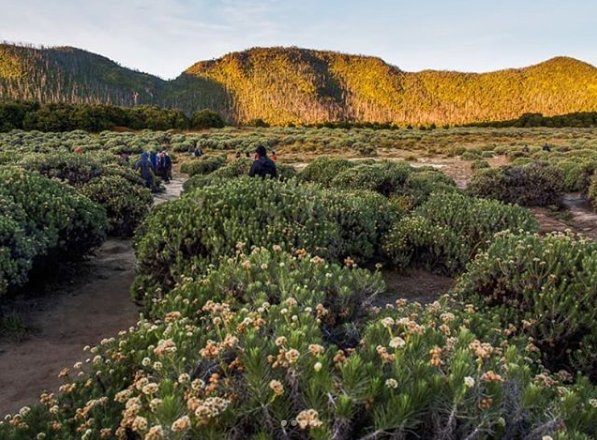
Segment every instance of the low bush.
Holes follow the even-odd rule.
[[[197,175],[186,181],[183,185],[184,191],[187,192],[200,188],[214,184],[219,184],[227,180],[248,176],[253,160],[249,159],[239,159],[228,163],[228,164],[205,176]],[[278,179],[282,181],[286,181],[291,179],[296,176],[296,171],[293,166],[285,164],[277,163]]]
[[[482,306],[484,311],[499,316],[504,326],[509,326],[509,332],[532,336],[534,345],[541,351],[545,365],[555,371],[564,367],[570,372],[583,371],[593,379],[597,380],[597,310],[595,306],[597,291],[597,245],[591,241],[568,234],[551,234],[544,237],[534,234],[513,235],[500,234],[486,252],[479,255],[459,281],[454,293],[464,300]]]
[[[494,234],[505,230],[534,232],[538,230],[538,224],[530,212],[525,209],[496,201],[473,198],[458,194],[434,194],[410,216],[398,221],[384,241],[384,252],[397,267],[422,266],[429,270],[450,275],[454,275],[464,271],[466,265],[481,250],[486,249]]]
[[[450,438],[533,438],[552,435],[555,439],[588,439],[597,429],[596,389],[580,376],[576,385],[568,384],[569,377],[544,372],[525,338],[513,338],[495,330],[492,318],[467,307],[437,303],[426,307],[401,301],[382,311],[368,314],[365,307],[372,294],[384,290],[379,278],[366,272],[338,266],[305,254],[296,257],[255,248],[248,256],[241,252],[201,279],[186,281],[174,291],[153,304],[159,321],[141,321],[138,326],[91,349],[93,359],[85,372],[78,363],[73,371],[65,370],[61,395],[42,394],[41,404],[20,411],[0,425],[0,437],[15,439],[99,437],[159,439],[172,438],[241,439],[295,438],[299,439]]]
[[[475,172],[468,186],[469,193],[476,196],[496,199],[508,203],[514,203],[524,206],[547,206],[559,204],[562,196],[564,177],[559,168],[543,163],[531,163],[526,165],[516,166],[505,166],[500,168],[482,169]]]
[[[227,161],[225,155],[219,155],[217,156],[205,156],[182,163],[180,167],[180,171],[185,174],[187,174],[191,177],[198,175],[207,175],[225,166]]]
[[[381,162],[369,163],[349,168],[337,175],[332,181],[332,186],[343,189],[367,189],[395,199],[406,209],[411,209],[421,203],[433,192],[453,192],[457,191],[454,181],[446,175],[430,167],[418,168],[412,167],[406,163]]]
[[[318,183],[326,187],[330,186],[333,179],[342,172],[357,165],[355,162],[340,158],[318,157],[304,168],[298,175],[299,180],[306,182],[311,182]]]
[[[81,192],[91,200],[105,208],[108,219],[108,233],[114,236],[127,237],[132,236],[134,231],[139,224],[148,213],[153,202],[153,198],[150,191],[142,186],[131,183],[123,177],[117,176],[105,176],[93,180],[82,187]]]
[[[88,154],[78,154],[67,152],[57,152],[59,153],[41,154],[33,154],[25,157],[19,162],[19,166],[30,170],[34,170],[50,178],[56,178],[74,185],[84,184],[97,177],[103,175],[103,166],[97,159]]]
[[[342,259],[349,257],[358,262],[367,261],[378,248],[383,235],[400,214],[384,197],[367,192],[358,192],[348,195],[292,181],[284,183],[268,179],[241,178],[225,181],[220,185],[209,186],[189,193],[179,200],[157,208],[140,229],[136,242],[139,274],[134,291],[138,293],[157,287],[167,290],[171,288],[185,276],[192,276],[205,270],[222,256],[235,254],[237,243],[261,246],[280,245],[287,250],[304,249],[323,257]]]
[[[18,167],[0,167],[0,201],[2,205],[2,212],[6,214],[2,221],[2,241],[8,248],[1,251],[3,261],[2,266],[8,271],[0,275],[0,285],[19,287],[26,281],[26,273],[32,268],[54,267],[57,261],[78,259],[100,245],[104,240],[107,221],[104,209],[77,192],[68,185],[53,179],[49,179],[33,171],[28,171]]]

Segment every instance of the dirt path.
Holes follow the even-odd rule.
[[[57,376],[64,367],[71,367],[76,361],[85,361],[87,356],[82,350],[85,345],[93,346],[104,338],[116,336],[120,330],[126,329],[137,322],[138,310],[130,298],[129,289],[134,277],[135,258],[131,240],[109,239],[90,260],[77,267],[75,279],[68,282],[61,282],[53,293],[50,288],[45,288],[46,292],[31,295],[15,300],[14,308],[27,327],[31,329],[31,335],[22,342],[0,341],[0,416],[18,411],[23,405],[34,404],[43,390],[56,391],[62,382]],[[167,191],[156,196],[156,204],[179,197],[184,179],[181,175],[176,175],[171,184],[165,186]]]

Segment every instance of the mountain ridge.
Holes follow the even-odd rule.
[[[426,69],[418,72],[406,72],[378,57],[292,47],[258,47],[226,54],[216,59],[195,62],[174,79],[167,80],[122,66],[106,57],[73,47],[39,48],[0,43],[0,99],[29,100],[133,106],[147,104],[181,108],[188,113],[203,108],[211,108],[221,113],[229,122],[244,123],[258,118],[275,125],[315,123],[327,121],[390,122],[401,124],[462,124],[513,119],[525,113],[542,113],[546,116],[587,111],[597,111],[597,68],[586,62],[565,56],[558,56],[530,66],[481,73]]]

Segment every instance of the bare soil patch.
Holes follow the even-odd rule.
[[[387,304],[394,304],[397,299],[407,299],[410,301],[417,301],[423,304],[431,303],[449,291],[454,285],[455,281],[453,278],[436,274],[420,269],[413,269],[409,268],[401,271],[393,270],[383,271],[383,275],[387,288],[386,294],[377,297],[374,301],[374,306],[383,307]]]

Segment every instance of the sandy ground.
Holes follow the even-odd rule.
[[[84,361],[88,357],[82,350],[84,346],[97,344],[104,338],[116,336],[120,330],[126,329],[137,322],[138,310],[130,298],[129,290],[134,278],[135,258],[131,240],[110,239],[86,262],[76,268],[77,272],[70,279],[58,282],[56,288],[46,287],[40,292],[30,292],[14,300],[13,308],[31,331],[28,338],[21,342],[0,341],[0,416],[17,411],[24,405],[35,403],[42,391],[56,391],[62,382],[57,376],[64,367],[71,367],[76,361]],[[171,183],[165,186],[166,190],[155,197],[156,204],[179,197],[184,178],[176,173]]]

